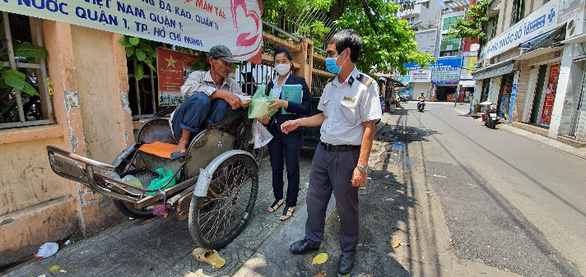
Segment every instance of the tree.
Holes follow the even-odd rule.
[[[382,0],[312,0],[308,1],[298,0],[289,1],[277,0],[263,0],[264,12],[263,19],[272,22],[278,22],[276,17],[284,15],[276,11],[284,11],[289,6],[301,5],[306,8],[321,9],[342,29],[353,29],[363,38],[362,53],[357,66],[361,71],[368,72],[374,71],[388,73],[394,68],[398,70],[403,74],[407,72],[403,65],[405,63],[416,62],[421,65],[425,66],[434,59],[430,55],[416,52],[417,48],[415,40],[415,34],[409,27],[407,22],[396,17],[401,6]]]
[[[347,2],[346,11],[337,19],[337,25],[344,29],[353,29],[363,38],[362,55],[358,62],[357,66],[361,71],[368,72],[374,70],[380,72],[389,73],[393,68],[398,70],[401,74],[406,74],[407,70],[404,67],[404,63],[416,62],[423,66],[427,66],[434,59],[429,54],[417,53],[417,45],[414,39],[416,34],[410,29],[407,21],[399,19],[396,15],[399,12],[400,6],[393,3],[382,0],[352,0]],[[369,8],[365,8],[365,2]]]
[[[447,35],[452,38],[464,38],[468,37],[471,39],[479,39],[480,44],[483,44],[487,38],[483,26],[489,21],[489,17],[487,16],[488,0],[483,0],[475,4],[470,5],[467,11],[463,17],[459,18],[451,25]]]

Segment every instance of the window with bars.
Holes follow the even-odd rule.
[[[1,41],[0,52],[0,59],[2,63],[0,82],[0,129],[52,124],[52,108],[48,84],[48,75],[45,59],[38,56],[46,56],[46,51],[43,47],[43,37],[40,19],[10,13],[2,12],[0,22],[0,37]]]
[[[512,26],[521,20],[524,16],[524,0],[514,0],[513,3],[513,8],[512,13],[510,26]]]
[[[497,35],[498,19],[499,19],[497,14],[496,16],[490,18],[489,21],[489,26],[488,30],[487,41],[489,41]]]

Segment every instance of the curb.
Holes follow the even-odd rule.
[[[506,130],[511,133],[531,139],[542,143],[559,150],[573,155],[586,160],[586,150],[581,149],[564,143],[557,140],[534,133],[506,124],[498,124],[498,129]],[[468,114],[465,111],[454,108],[453,110],[457,113],[461,115]],[[481,121],[481,119],[476,119],[477,121]]]

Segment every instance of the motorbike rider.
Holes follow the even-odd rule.
[[[426,97],[425,97],[423,92],[421,93],[420,94],[417,98],[417,100],[426,100]]]

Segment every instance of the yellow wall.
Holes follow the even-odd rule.
[[[111,200],[95,194],[81,185],[64,179],[54,174],[49,166],[45,146],[53,145],[109,164],[119,152],[133,142],[131,114],[127,104],[128,80],[124,48],[117,43],[121,35],[50,21],[43,21],[45,46],[49,52],[47,60],[49,76],[54,90],[52,100],[56,125],[0,130],[0,228],[0,266],[31,256],[43,242],[62,239],[73,234],[88,236],[122,218],[113,206]]]

